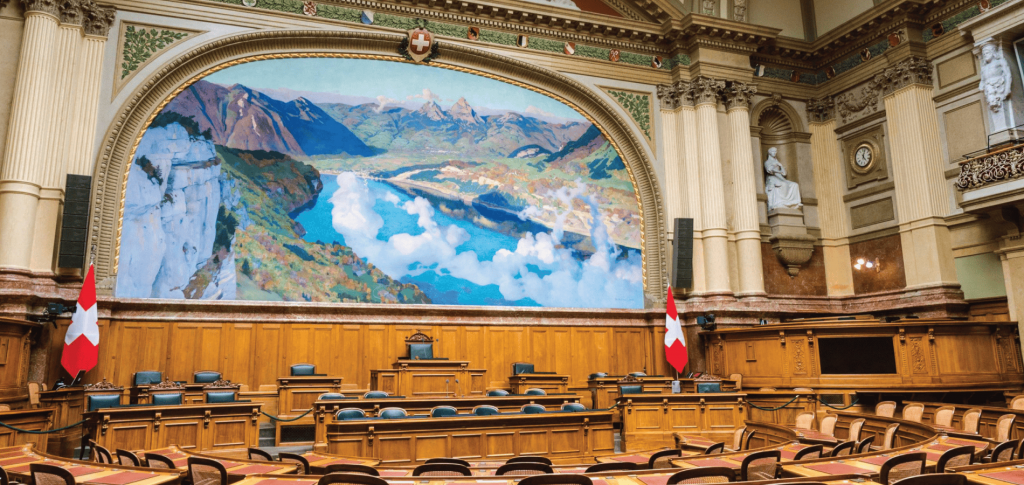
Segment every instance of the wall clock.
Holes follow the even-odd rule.
[[[860,173],[866,173],[872,168],[876,157],[874,147],[868,143],[862,143],[855,149],[851,160],[854,170]]]

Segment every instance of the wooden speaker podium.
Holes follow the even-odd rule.
[[[483,396],[486,391],[486,371],[481,369],[469,369],[469,361],[453,361],[433,357],[433,339],[422,333],[418,332],[406,340],[409,351],[409,357],[398,360],[392,364],[392,369],[383,369],[371,370],[370,385],[371,390],[385,391],[389,394],[411,397],[450,397]]]

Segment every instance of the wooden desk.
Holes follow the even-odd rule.
[[[799,441],[799,435],[788,427],[771,423],[764,423],[747,420],[744,424],[748,432],[756,433],[749,439],[748,450],[782,446]],[[677,448],[682,449],[694,450],[702,454],[711,446],[720,442],[711,440],[702,436],[683,433],[674,433],[673,437]],[[731,440],[721,442],[726,444],[728,448],[732,448],[734,444]]]
[[[52,425],[54,429],[63,428],[81,420],[85,406],[84,387],[75,387],[56,390],[40,391],[40,407],[53,409]],[[49,444],[46,450],[61,456],[72,456],[74,449],[81,444],[81,439],[83,432],[83,427],[77,426],[76,427],[47,435]]]
[[[604,472],[589,475],[595,485],[647,485],[651,483],[665,483],[670,476],[679,470],[655,470],[653,471]],[[476,485],[484,483],[488,485],[516,485],[523,477],[502,476],[491,477],[484,481],[477,476],[440,477],[436,476],[416,477],[415,482],[407,478],[382,476],[380,478],[396,485],[410,485],[414,483],[421,485],[442,485],[455,484]],[[256,474],[247,476],[244,480],[237,482],[236,485],[315,485],[321,477],[316,475],[302,475],[284,476]],[[863,475],[842,475],[831,477],[825,483],[829,485],[880,485],[875,482],[863,480]],[[784,480],[777,480],[745,482],[745,485],[770,485],[787,483],[816,482],[820,480],[812,479],[791,478]]]
[[[6,411],[0,411],[0,422],[26,430],[37,431],[43,431],[51,429],[51,416],[55,410],[51,408],[37,408]],[[9,428],[0,427],[0,446],[12,446],[30,444],[34,445],[34,450],[45,453],[48,445],[48,435],[23,433]]]
[[[68,469],[75,475],[75,481],[80,484],[87,483],[124,472],[140,473],[149,476],[130,483],[130,485],[171,485],[180,483],[184,473],[180,471],[138,467],[127,467],[117,464],[103,464],[67,459],[43,453],[37,452],[32,445],[0,448],[0,455],[4,456],[3,461],[9,463],[2,466],[12,479],[25,483],[31,483],[30,466],[34,463],[44,463]]]
[[[438,418],[374,419],[330,422],[326,428],[326,447],[318,443],[313,449],[337,455],[379,458],[383,465],[411,464],[435,457],[451,457],[463,459],[505,459],[517,456],[591,456],[614,451],[614,434],[610,411],[591,411],[575,413],[550,413]]]
[[[969,405],[934,403],[924,402],[925,407],[921,422],[931,425],[934,425],[934,413],[940,407],[954,407],[954,414],[952,423],[956,429],[962,430],[963,426],[962,420],[964,412],[970,409],[976,408],[982,411],[979,421],[978,428],[980,437],[994,439],[996,435],[996,422],[1001,415],[1012,414],[1017,416],[1010,434],[1010,439],[1019,439],[1024,437],[1024,411],[1010,409],[1003,407],[977,406]],[[947,433],[964,434],[963,431],[947,430]]]
[[[715,393],[711,394],[632,394],[617,398],[617,408],[622,420],[622,446],[624,451],[633,451],[674,445],[674,433],[682,432],[692,435],[698,435],[718,441],[730,441],[734,430],[742,425],[748,418],[745,400],[746,395],[741,393]]]
[[[925,442],[904,446],[891,450],[867,453],[850,457],[832,457],[815,460],[801,461],[799,465],[783,465],[783,471],[786,476],[815,477],[829,476],[839,473],[854,473],[850,471],[842,471],[819,469],[814,468],[819,466],[844,465],[841,467],[831,467],[838,470],[849,467],[855,467],[873,476],[877,476],[882,465],[887,459],[907,453],[918,452],[924,452],[929,455],[925,466],[933,469],[940,455],[950,447],[973,445],[981,453],[988,447],[988,443],[983,441],[967,440],[942,436],[937,439],[932,439]]]
[[[330,392],[341,393],[343,377],[319,376],[291,376],[278,378],[278,416],[285,419],[293,419],[312,409],[316,408],[315,404],[321,394]],[[301,426],[312,426],[316,423],[314,413],[310,413],[294,421],[274,421],[276,438],[274,442],[281,444],[282,428]],[[294,445],[311,443],[296,442],[288,444]]]
[[[1003,462],[994,463],[969,465],[953,468],[948,471],[955,473],[959,473],[965,475],[969,483],[976,485],[1006,485],[1014,483],[1012,482],[1003,480],[997,477],[985,476],[1002,472],[1011,472],[1018,475],[1022,469],[1018,466],[1024,466],[1024,460],[1012,460]]]
[[[262,403],[244,402],[169,406],[133,406],[101,409],[83,414],[86,429],[98,444],[109,449],[145,450],[177,445],[183,449],[193,449],[199,451],[241,451],[258,445],[258,428],[257,424]]]
[[[14,405],[28,400],[28,371],[29,365],[31,332],[41,327],[41,324],[24,320],[5,318],[0,318],[0,402]]]
[[[229,483],[239,481],[249,475],[258,473],[271,476],[290,474],[298,472],[298,465],[277,462],[259,461],[243,459],[226,459],[222,457],[198,453],[193,453],[176,446],[167,447],[145,452],[161,455],[171,459],[178,470],[187,471],[187,461],[190,456],[200,457],[215,460],[224,465],[228,474]]]
[[[205,402],[203,387],[209,384],[199,383],[183,383],[184,389],[182,392],[182,404],[201,404]],[[129,402],[135,404],[150,404],[151,400],[150,385],[141,385],[139,386],[132,386],[129,390],[130,395]]]
[[[622,380],[624,376],[609,376],[600,378],[591,379],[587,381],[592,400],[592,407],[596,409],[603,409],[613,406],[619,395],[619,386],[618,381]],[[639,378],[643,391],[667,394],[671,393],[671,384],[674,378],[661,376],[644,376]],[[680,378],[680,393],[696,393],[696,387],[694,379]],[[734,380],[723,379],[721,383],[722,392],[735,392],[736,388]]]
[[[324,474],[326,466],[333,464],[356,464],[368,466],[376,466],[380,464],[380,460],[364,458],[339,456],[322,453],[318,453],[310,451],[301,455],[309,462],[311,474],[318,475]]]
[[[720,466],[739,470],[742,464],[743,459],[753,451],[759,451],[778,450],[782,453],[781,462],[790,462],[795,457],[796,453],[811,446],[799,443],[787,443],[787,444],[770,447],[760,448],[742,451],[710,455],[702,455],[683,457],[671,460],[673,466],[684,469],[713,466]]]
[[[370,385],[371,390],[381,390],[393,395],[401,395],[409,397],[451,397],[478,396],[486,394],[486,370],[478,369],[469,369],[469,361],[430,360],[400,360],[394,363],[391,370],[371,370]]]
[[[512,394],[524,394],[528,389],[537,388],[542,389],[550,393],[568,393],[568,375],[548,374],[518,374],[509,377],[509,381]]]

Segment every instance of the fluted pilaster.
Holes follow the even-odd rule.
[[[85,37],[82,43],[76,89],[76,99],[69,144],[67,174],[92,175],[94,158],[94,143],[99,101],[105,44],[116,12],[112,9],[90,6],[86,11],[84,26]]]
[[[818,210],[821,230],[827,289],[830,296],[853,295],[852,265],[848,241],[850,222],[843,198],[843,190],[845,177],[843,163],[840,153],[840,144],[835,132],[834,103],[831,98],[809,100],[807,105],[811,137],[810,142],[811,146],[815,192],[818,197]]]
[[[730,294],[732,290],[730,286],[726,212],[719,133],[717,119],[717,104],[726,82],[705,77],[699,77],[690,82],[690,88],[695,106],[696,118],[696,135],[699,178],[702,189],[701,194],[702,231],[705,266],[705,277],[708,293],[717,294]]]
[[[765,295],[761,247],[761,237],[756,194],[757,188],[750,129],[750,119],[749,108],[751,99],[756,92],[756,87],[741,82],[731,81],[723,92],[735,158],[731,163],[733,184],[733,228],[736,240],[739,295]]]

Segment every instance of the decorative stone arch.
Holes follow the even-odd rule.
[[[808,132],[797,110],[790,105],[787,101],[773,97],[769,97],[756,104],[751,111],[751,126],[762,126],[763,118],[768,115],[781,113],[787,118],[792,127],[792,131],[801,133]]]
[[[138,87],[125,105],[119,110],[105,136],[94,170],[94,200],[89,238],[98,288],[101,294],[111,294],[116,279],[124,195],[130,161],[145,129],[160,110],[175,96],[196,81],[217,70],[233,65],[265,59],[293,57],[350,57],[407,62],[398,52],[405,36],[393,34],[318,30],[274,30],[231,35],[204,44],[168,63]],[[641,214],[641,245],[643,260],[645,304],[649,307],[666,301],[662,291],[666,283],[666,239],[663,206],[655,170],[644,149],[643,142],[632,133],[629,122],[618,116],[613,108],[581,83],[558,73],[518,60],[439,40],[439,56],[430,63],[434,66],[485,76],[544,94],[573,107],[597,126],[618,151],[632,179]]]

